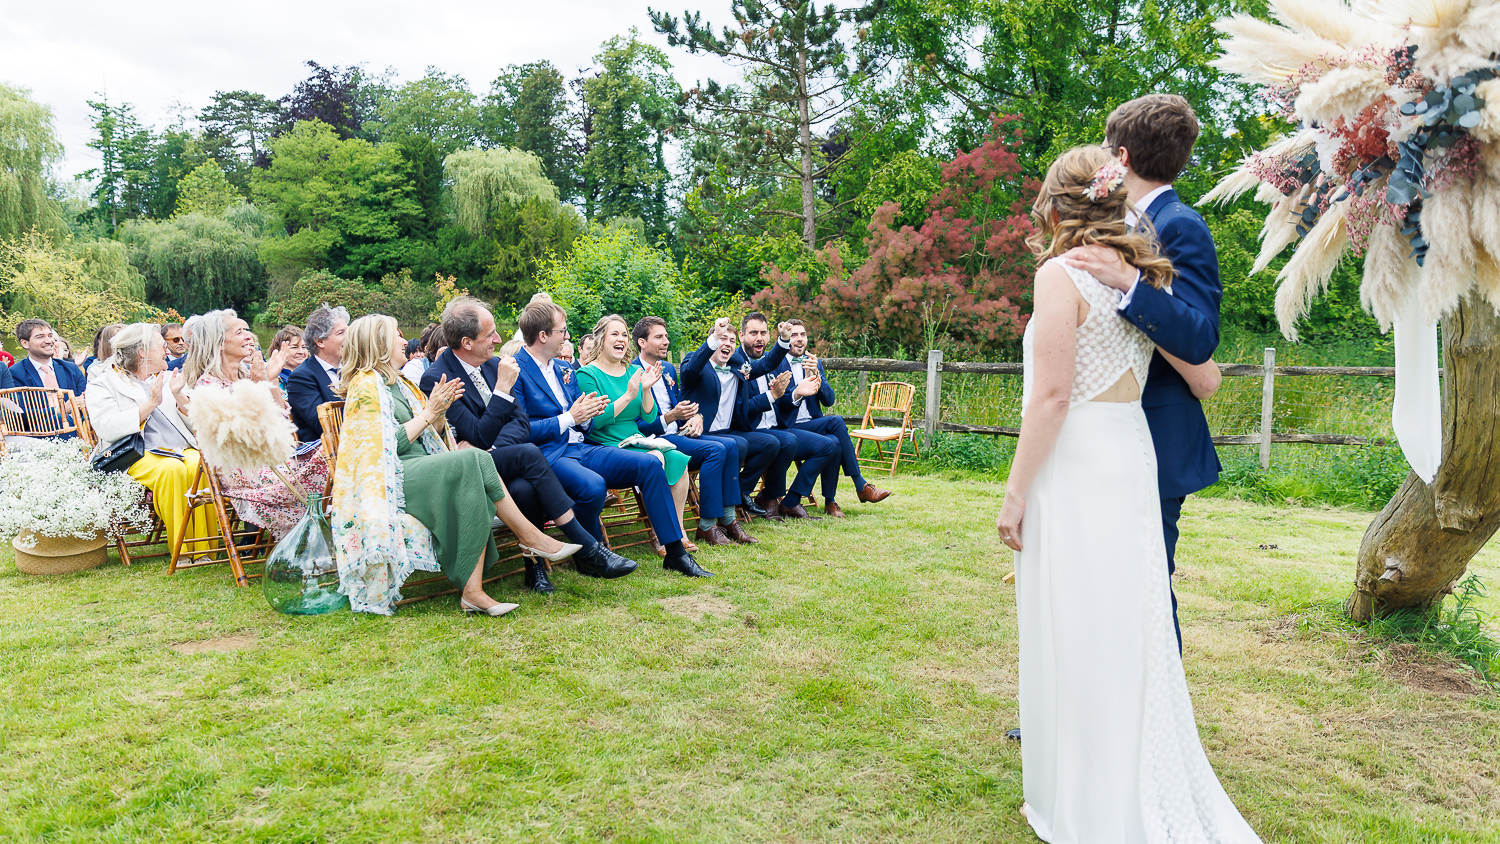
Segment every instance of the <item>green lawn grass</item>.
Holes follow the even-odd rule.
[[[993,482],[906,475],[888,482],[898,494],[880,505],[847,505],[849,520],[757,529],[763,545],[699,555],[719,577],[695,582],[664,572],[652,557],[632,576],[608,583],[561,572],[555,597],[535,598],[511,582],[491,591],[523,608],[500,620],[461,617],[453,597],[404,608],[395,618],[275,616],[255,589],[234,589],[225,572],[197,570],[168,578],[161,562],[46,579],[17,574],[7,549],[0,557],[0,671],[0,840],[18,841],[1024,842],[1034,840],[1016,811],[1021,801],[1020,749],[1002,734],[1017,723],[1014,591],[1000,581],[1012,562],[992,531],[1001,488]],[[1186,505],[1180,582],[1188,677],[1206,750],[1231,796],[1267,842],[1480,842],[1500,839],[1500,701],[1447,660],[1369,642],[1337,619],[1368,513],[1196,498]],[[1493,549],[1475,567],[1500,582]]]

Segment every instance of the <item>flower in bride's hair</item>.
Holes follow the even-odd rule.
[[[1091,184],[1085,191],[1085,196],[1093,202],[1101,202],[1109,196],[1123,183],[1126,173],[1126,168],[1118,159],[1112,160],[1095,171]]]

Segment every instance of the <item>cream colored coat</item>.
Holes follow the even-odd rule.
[[[84,398],[91,424],[99,440],[95,454],[121,439],[143,430],[138,410],[150,398],[150,388],[115,366],[97,366],[90,369],[103,369],[91,378]],[[161,409],[165,414],[167,421],[178,429],[190,444],[196,448],[197,442],[191,427],[178,410],[169,384],[163,384]],[[170,371],[154,377],[170,377]]]

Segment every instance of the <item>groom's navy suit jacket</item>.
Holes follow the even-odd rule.
[[[1219,309],[1222,293],[1216,250],[1209,230],[1201,216],[1179,200],[1170,188],[1154,200],[1144,215],[1151,221],[1162,251],[1176,270],[1171,293],[1139,283],[1122,315],[1143,331],[1160,348],[1194,365],[1210,360],[1219,342]],[[1151,431],[1158,462],[1159,495],[1163,498],[1181,498],[1215,483],[1221,468],[1202,407],[1183,378],[1159,352],[1153,356],[1141,401]]]

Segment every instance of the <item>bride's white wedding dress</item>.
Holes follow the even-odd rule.
[[[1020,648],[1020,719],[1026,816],[1037,836],[1054,844],[1101,844],[1259,841],[1219,784],[1201,747],[1173,627],[1153,442],[1140,403],[1090,401],[1131,372],[1143,388],[1153,350],[1151,340],[1115,313],[1122,293],[1059,261],[1091,308],[1077,331],[1076,364],[1069,411],[1053,449],[1026,496],[1016,577]],[[1034,379],[1031,329],[1024,336],[1024,408]]]

